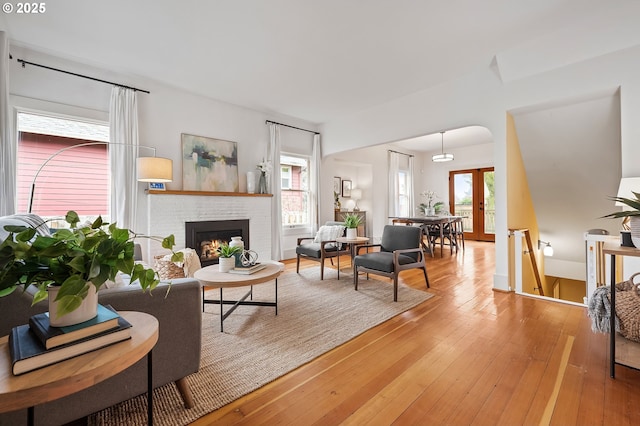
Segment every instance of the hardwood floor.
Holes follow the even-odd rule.
[[[371,330],[266,386],[198,420],[194,425],[361,425],[365,424],[388,425],[635,425],[640,424],[640,372],[618,365],[615,380],[608,376],[608,335],[592,333],[585,308],[493,291],[494,252],[492,243],[467,242],[465,252],[427,259],[431,290],[435,297]],[[426,290],[420,271],[403,271],[402,281],[412,287]],[[287,262],[287,273],[295,273],[295,263]],[[307,262],[304,267],[320,267],[314,262]]]

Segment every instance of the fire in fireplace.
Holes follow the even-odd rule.
[[[221,244],[230,242],[232,237],[241,236],[243,241],[245,249],[249,249],[249,219],[241,220],[202,221],[192,222],[185,222],[185,245],[195,250],[199,257],[203,267],[214,264],[219,262],[216,250]]]

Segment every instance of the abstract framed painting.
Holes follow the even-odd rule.
[[[182,147],[182,162],[183,190],[219,192],[238,192],[239,188],[238,181],[238,170],[237,143],[229,141],[187,134],[182,133],[181,137]]]

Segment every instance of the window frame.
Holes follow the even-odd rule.
[[[11,96],[10,101],[12,105],[13,134],[13,138],[12,142],[15,147],[16,163],[16,174],[19,173],[18,157],[20,148],[20,136],[21,130],[18,124],[20,114],[37,115],[61,120],[65,120],[84,123],[106,127],[108,131],[110,125],[108,113],[100,111],[90,110],[83,108],[34,99],[25,98],[18,96]],[[27,207],[29,202],[30,192],[25,195],[21,190],[19,196],[18,180],[16,175],[15,185],[16,197],[14,201],[16,210],[18,207],[18,200],[27,197]],[[108,149],[109,141],[97,139],[77,139],[78,141],[91,142],[97,142],[105,145],[107,154],[107,178],[110,182],[110,170],[108,167]],[[106,206],[107,210],[104,214],[100,213],[106,221],[110,216],[110,183],[107,183],[107,193]],[[35,134],[50,135],[46,133],[34,131],[26,131],[28,133]],[[60,138],[75,139],[71,136],[60,136],[52,135],[51,136]],[[95,216],[93,214],[85,217],[90,220]],[[54,217],[45,215],[45,218]],[[38,167],[42,167],[42,163]]]
[[[306,208],[307,223],[297,224],[289,224],[282,220],[282,229],[285,235],[297,233],[311,229],[311,213],[309,204],[311,200],[310,176],[309,176],[311,164],[311,156],[308,155],[281,151],[280,156],[280,161],[279,165],[281,172],[283,167],[289,167],[291,172],[289,180],[290,184],[290,188],[282,188],[282,175],[281,178],[281,185],[280,189],[281,195],[281,213],[284,217],[285,212],[284,205],[284,194],[299,193],[306,194]],[[283,157],[290,157],[302,160],[304,160],[307,171],[307,176],[306,189],[293,189],[293,176],[294,176],[292,164],[282,163]]]

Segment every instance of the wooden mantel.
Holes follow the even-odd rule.
[[[231,192],[219,192],[197,191],[170,190],[161,191],[155,190],[147,190],[148,194],[159,195],[180,195],[203,196],[223,196],[246,197],[272,197],[274,194],[267,194]]]

